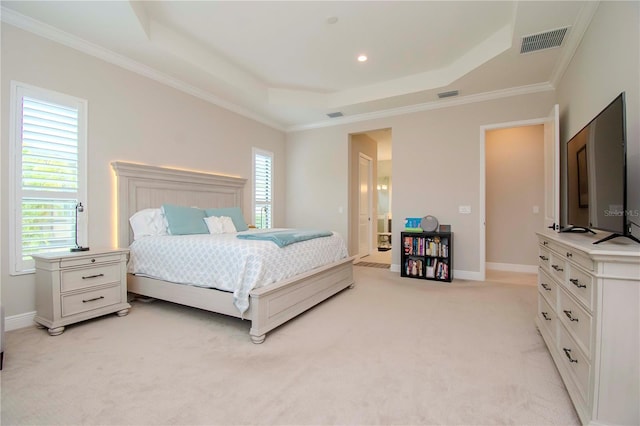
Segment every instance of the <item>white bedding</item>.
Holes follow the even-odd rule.
[[[347,248],[341,236],[335,232],[332,236],[303,241],[281,248],[271,241],[258,241],[237,239],[236,234],[206,234],[145,237],[133,242],[130,247],[129,272],[176,283],[212,288],[233,292],[235,305],[242,314],[249,308],[249,292],[253,289],[286,279],[317,267],[331,263],[347,257]],[[251,229],[242,233],[265,232],[260,230]]]

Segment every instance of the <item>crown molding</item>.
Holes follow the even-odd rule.
[[[556,89],[548,82],[518,87],[448,99],[408,106],[349,116],[308,124],[288,127],[285,132],[292,132],[329,127],[401,115],[456,106],[488,101],[510,97],[552,91]]]
[[[16,12],[4,6],[0,6],[0,17],[1,21],[21,29],[95,57],[173,88],[253,120],[280,131],[286,131],[282,125],[255,113],[245,108],[188,84],[184,82],[138,62],[51,26],[42,22]]]

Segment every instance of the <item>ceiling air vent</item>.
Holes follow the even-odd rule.
[[[561,45],[568,30],[568,27],[545,32],[523,37],[521,47],[521,54],[557,47]]]
[[[334,112],[332,113],[328,113],[327,116],[331,118],[336,118],[344,116],[342,112]]]
[[[450,91],[438,93],[438,98],[442,99],[443,98],[451,97],[456,96],[459,94],[458,90],[454,90]]]

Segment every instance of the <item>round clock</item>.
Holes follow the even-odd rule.
[[[437,230],[438,226],[438,221],[434,216],[428,215],[424,217],[423,217],[421,221],[421,227],[424,231],[429,232],[433,232]]]

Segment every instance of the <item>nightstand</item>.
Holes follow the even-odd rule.
[[[128,249],[104,249],[81,252],[48,253],[33,255],[36,268],[36,306],[37,312],[34,320],[40,326],[48,328],[49,334],[53,336],[61,334],[67,325],[115,312],[119,316],[127,315],[130,305],[127,301],[126,268]]]

